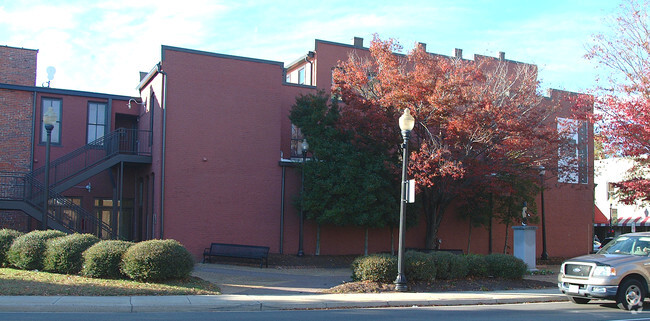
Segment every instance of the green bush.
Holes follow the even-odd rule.
[[[433,252],[429,254],[432,258],[436,267],[436,279],[447,280],[452,279],[451,267],[450,265],[452,258],[454,254],[447,252],[442,251],[438,252]]]
[[[479,278],[483,278],[489,276],[487,263],[485,259],[485,256],[476,254],[467,254],[465,258],[468,264],[468,276],[473,277]]]
[[[355,259],[352,264],[352,280],[357,281],[367,281],[384,282],[386,283],[394,281],[397,275],[397,258],[388,254],[378,254],[376,255],[363,256]]]
[[[51,239],[49,239],[46,244],[47,245],[43,262],[43,268],[45,271],[65,274],[77,274],[81,271],[83,263],[83,252],[96,243],[100,241],[96,236],[89,234],[80,234],[76,233],[65,236]]]
[[[120,266],[122,261],[122,257],[129,247],[130,247],[135,243],[119,240],[104,240],[95,244],[86,250],[83,254],[83,267],[81,273],[86,276],[97,278],[109,278],[114,279],[126,277],[120,270]]]
[[[0,267],[5,266],[7,262],[6,258],[7,252],[11,246],[14,240],[15,239],[24,233],[14,230],[8,229],[0,229]]]
[[[25,270],[41,270],[43,266],[43,258],[46,248],[46,241],[49,239],[67,235],[65,233],[55,230],[45,230],[47,231],[36,230],[20,236],[15,239],[7,253],[7,260],[9,264],[17,268]]]
[[[468,261],[466,259],[464,255],[460,255],[452,254],[449,258],[449,273],[450,279],[463,279],[467,277],[469,269],[468,265]]]
[[[520,259],[510,255],[500,254],[492,254],[485,256],[486,264],[487,262],[488,274],[491,276],[510,279],[521,279],[527,270],[526,264]]]
[[[434,260],[431,255],[425,253],[413,251],[409,251],[404,254],[405,270],[405,275],[408,282],[415,282],[419,281],[430,282],[436,280],[436,265]]]
[[[122,262],[122,272],[132,279],[139,281],[159,281],[169,279],[173,279],[184,278],[189,276],[194,266],[193,258],[190,252],[177,241],[169,239],[165,240],[151,240],[138,243],[132,246],[125,252]]]

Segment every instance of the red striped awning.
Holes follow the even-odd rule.
[[[621,227],[625,226],[629,227],[630,226],[650,226],[650,217],[624,217],[618,219],[617,222],[613,222],[611,226],[617,226]],[[605,223],[594,223],[594,226],[601,226],[599,227],[609,226],[609,222]]]

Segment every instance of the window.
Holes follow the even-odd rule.
[[[103,137],[105,133],[106,121],[106,103],[94,103],[92,102],[88,104],[88,120],[87,139],[87,143],[90,143],[98,139]]]
[[[299,68],[298,75],[298,84],[305,84],[305,69],[304,67],[300,69]]]
[[[118,238],[128,240],[132,239],[133,218],[134,208],[134,199],[124,199],[124,203],[122,205],[118,199],[115,209],[117,211],[118,229]],[[98,198],[94,200],[94,209],[98,219],[99,220],[108,225],[114,227],[112,216],[114,205],[113,199],[103,198]],[[111,235],[101,235],[101,238],[109,238]],[[119,213],[121,204],[123,213]]]
[[[608,181],[607,186],[607,200],[613,199],[615,194],[616,190],[614,183],[609,183]]]
[[[304,136],[301,131],[298,127],[292,124],[291,148],[291,157],[294,158],[301,158],[303,157],[302,152],[302,143],[304,139]]]
[[[558,130],[563,140],[560,144],[558,151],[558,182],[564,183],[583,184],[588,183],[588,123],[572,119],[558,118]]]
[[[54,125],[54,127],[51,133],[51,144],[60,144],[61,132],[61,123],[62,99],[42,98],[41,105],[41,142],[45,143],[47,140],[47,133],[43,121],[43,117],[47,111],[51,108],[57,119]]]

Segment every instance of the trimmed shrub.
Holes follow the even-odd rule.
[[[48,230],[44,231],[36,230],[17,237],[12,244],[7,253],[7,260],[10,265],[22,270],[41,270],[43,267],[43,256],[46,249],[46,240],[67,235],[63,232],[55,230]]]
[[[16,238],[24,234],[24,233],[15,230],[9,229],[0,229],[0,267],[5,266],[7,262],[6,258],[7,252]]]
[[[436,280],[436,265],[434,260],[431,255],[425,253],[414,251],[409,251],[404,254],[405,270],[405,274],[408,282],[415,282],[419,281],[430,282]]]
[[[135,243],[118,240],[103,240],[89,247],[83,254],[83,267],[81,273],[85,276],[97,278],[108,278],[112,279],[123,278],[127,277],[121,272],[120,267],[122,261],[122,257],[129,247],[133,246]]]
[[[436,279],[447,280],[452,279],[452,274],[450,269],[451,269],[450,265],[452,258],[455,254],[447,252],[441,251],[439,252],[433,252],[429,254],[432,258],[436,267]]]
[[[46,244],[47,245],[43,262],[43,268],[45,271],[65,274],[77,274],[81,271],[83,263],[83,259],[82,255],[84,251],[101,240],[92,234],[80,234],[76,233],[48,240]]]
[[[375,255],[363,256],[355,259],[352,264],[352,280],[357,281],[365,281],[384,282],[386,283],[394,281],[398,273],[397,266],[397,258],[388,254],[379,254]]]
[[[487,262],[488,274],[491,276],[510,279],[521,279],[525,273],[527,269],[526,264],[520,259],[510,255],[502,254],[492,254],[485,256],[486,264]]]
[[[181,244],[177,240],[168,239],[166,240],[151,240],[138,243],[130,247],[124,254],[122,262],[122,272],[130,278],[139,281],[160,281],[170,279],[184,278],[189,276],[194,266],[193,258],[190,252]]]
[[[468,265],[468,261],[466,260],[464,255],[459,255],[453,254],[447,258],[449,258],[449,275],[450,279],[463,279],[467,277],[469,269]]]
[[[473,254],[469,254],[465,256],[468,266],[468,276],[473,277],[479,278],[483,278],[489,276],[487,263],[483,255]]]

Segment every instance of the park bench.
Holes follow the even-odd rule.
[[[268,257],[269,247],[263,246],[217,243],[211,243],[210,247],[205,249],[203,255],[203,263],[207,261],[210,262],[212,257],[232,257],[237,258],[260,259],[260,267],[262,269],[264,262],[268,268]]]

